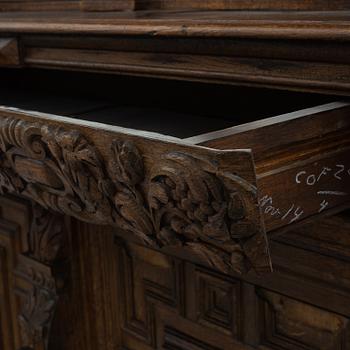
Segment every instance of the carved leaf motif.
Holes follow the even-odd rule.
[[[142,157],[134,144],[128,141],[121,141],[113,140],[111,147],[111,158],[108,165],[109,173],[115,187],[115,192],[113,196],[114,212],[113,216],[116,224],[124,229],[132,232],[140,238],[146,245],[154,245],[154,241],[152,235],[154,231],[152,223],[145,204],[140,186],[144,178],[145,172]]]
[[[18,170],[17,176],[11,178],[16,180],[15,184],[8,182],[5,176],[0,177],[1,187],[7,191],[20,193],[33,199],[46,208],[51,208],[82,219],[88,221],[104,223],[111,223],[111,206],[108,197],[110,193],[110,182],[104,169],[102,160],[96,149],[77,131],[67,131],[62,128],[37,124],[11,118],[1,118],[0,123],[0,145],[2,152],[2,173]],[[34,171],[29,175],[23,171],[29,170],[16,168],[18,158],[31,160],[41,171]],[[57,179],[54,186],[44,182],[41,175],[46,167],[46,174],[53,174],[48,180],[53,182],[53,175],[62,182],[60,188],[57,187]]]
[[[29,249],[28,254],[33,258],[43,263],[49,264],[58,259],[60,252],[64,243],[64,230],[63,219],[61,215],[49,212],[36,205],[33,210],[33,215],[31,228],[28,241],[29,245]]]
[[[33,348],[38,344],[45,342],[53,316],[57,301],[57,296],[51,291],[43,288],[33,287],[32,292],[28,295],[26,303],[23,308],[22,312],[19,316],[19,325],[20,323],[22,341],[25,346]]]
[[[138,236],[143,242],[149,245],[154,245],[154,241],[152,239],[153,230],[153,226],[149,216],[143,203],[143,200],[139,194],[136,189],[131,189],[125,188],[116,192],[114,199],[114,204],[116,209],[115,216],[115,221],[117,225],[124,229],[132,232]]]
[[[215,175],[205,171],[203,169],[197,160],[187,155],[177,153],[173,153],[165,156],[153,170],[149,186],[149,202],[151,206],[152,217],[157,224],[156,231],[159,232],[164,228],[171,231],[179,239],[192,240],[203,236],[221,242],[230,241],[229,231],[225,220],[227,215],[227,204],[224,189],[222,185]]]
[[[235,271],[239,273],[245,272],[250,265],[254,263],[255,242],[248,239],[255,235],[260,236],[263,242],[263,234],[258,231],[257,223],[250,219],[243,196],[247,197],[246,201],[253,199],[256,194],[255,188],[232,175],[218,173],[214,165],[206,160],[198,158],[182,153],[174,152],[164,155],[151,171],[148,187],[148,201],[158,240],[162,246],[183,246],[189,248],[210,265],[222,271]],[[267,260],[266,250],[259,258]],[[247,264],[246,258],[252,262]]]
[[[59,128],[42,127],[42,133],[43,135],[42,140],[48,147],[55,159],[59,170],[69,185],[67,190],[71,189],[73,193],[77,194],[87,210],[93,212],[97,211],[97,207],[104,201],[104,195],[101,190],[104,186],[106,180],[101,159],[94,147],[92,147],[82,135],[75,131],[67,132]]]
[[[20,177],[11,169],[9,168],[1,168],[0,171],[0,193],[2,194],[6,192],[6,191],[13,192],[18,192],[16,191],[21,190],[24,188],[24,184]]]
[[[26,349],[30,350],[39,349],[47,349],[51,325],[58,300],[58,290],[62,290],[66,280],[61,270],[58,276],[58,270],[52,269],[53,265],[59,262],[66,263],[64,250],[65,244],[65,238],[64,219],[61,214],[52,212],[44,209],[38,205],[34,204],[33,209],[32,222],[30,230],[28,234],[28,251],[19,255],[19,261],[18,270],[21,276],[25,276],[26,283],[30,283],[32,287],[24,289],[26,293],[18,319],[21,332],[22,344],[25,346],[20,349]]]
[[[12,118],[0,118],[0,187],[2,191],[14,192],[29,197],[44,207],[70,215],[82,220],[99,224],[112,225],[132,233],[140,238],[144,244],[161,248],[171,246],[180,249],[185,246],[201,257],[208,263],[217,267],[229,266],[230,270],[243,271],[249,265],[246,260],[255,267],[257,261],[265,268],[268,263],[265,238],[257,219],[256,198],[256,188],[235,174],[221,172],[215,163],[207,159],[181,152],[171,152],[161,155],[151,167],[148,163],[146,168],[141,154],[133,142],[125,140],[113,140],[108,161],[102,157],[97,149],[78,131],[34,123]],[[48,222],[42,221],[39,232],[51,232],[33,242],[33,248],[44,262],[56,253],[55,243],[60,235]]]
[[[112,153],[112,158],[109,164],[110,172],[111,176],[114,181],[124,183],[130,186],[134,186],[140,183],[144,178],[144,167],[141,155],[132,142],[126,141],[125,142],[121,141],[114,140],[111,147]]]

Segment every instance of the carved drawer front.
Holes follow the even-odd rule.
[[[126,237],[130,237],[145,245],[171,253],[180,254],[228,273],[244,273],[251,269],[261,272],[270,270],[270,262],[263,222],[259,210],[254,165],[251,152],[247,150],[220,151],[189,145],[178,140],[148,133],[74,119],[2,107],[0,111],[0,136],[1,158],[0,177],[2,191],[18,194],[34,200],[43,207],[75,217],[86,222],[114,226]]]
[[[150,99],[141,104],[142,96],[136,85],[117,80],[118,99],[101,84],[84,81],[77,83],[72,76],[49,74],[42,81],[38,72],[26,81],[32,84],[29,91],[15,83],[12,89],[0,89],[0,110],[1,186],[3,191],[19,194],[32,199],[43,206],[88,222],[113,226],[123,236],[164,252],[206,264],[223,272],[239,274],[254,270],[258,272],[271,270],[265,232],[291,225],[329,210],[338,210],[348,205],[350,197],[350,165],[349,161],[350,105],[345,102],[329,102],[330,98],[306,96],[300,111],[290,95],[284,95],[277,107],[264,112],[253,106],[251,112],[246,104],[230,111],[220,110],[212,117],[205,114],[206,98],[202,97],[200,114],[179,112],[180,105],[173,113],[170,107],[173,103],[161,100],[152,103],[152,92],[143,89]],[[264,103],[271,104],[278,97],[277,93]],[[272,113],[280,115],[276,117],[262,118]],[[156,93],[162,94],[162,85]],[[8,75],[9,80],[13,81],[13,75]],[[155,108],[159,103],[163,109]],[[66,96],[61,95],[66,88]]]

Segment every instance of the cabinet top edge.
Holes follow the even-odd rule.
[[[294,39],[335,40],[350,40],[350,11],[217,11],[150,11],[99,13],[84,13],[76,11],[60,12],[0,12],[0,32],[9,34],[14,33],[70,34],[111,35],[136,35],[156,37],[206,37],[249,38]]]

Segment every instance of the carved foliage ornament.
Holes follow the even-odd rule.
[[[31,228],[28,234],[28,251],[19,257],[19,269],[20,273],[30,285],[25,294],[25,298],[18,318],[21,332],[22,344],[24,345],[20,350],[26,350],[47,349],[49,344],[49,335],[56,308],[58,301],[60,289],[64,286],[65,277],[62,273],[58,274],[53,272],[53,266],[59,262],[65,261],[64,247],[65,241],[65,232],[63,216],[45,209],[38,205],[33,205],[33,213]]]
[[[34,286],[27,298],[26,304],[25,304],[19,317],[19,323],[21,330],[22,343],[27,345],[21,349],[35,349],[42,344],[42,349],[47,349],[48,345],[50,328],[57,302],[58,297],[52,290],[48,290],[40,287]]]
[[[256,188],[235,174],[221,172],[215,164],[207,159],[176,151],[165,153],[146,170],[142,155],[131,141],[114,140],[111,146],[109,159],[107,164],[102,158],[97,149],[78,131],[10,118],[2,118],[0,122],[0,183],[2,191],[15,192],[33,199],[45,208],[49,208],[75,217],[81,220],[101,224],[113,225],[137,235],[145,244],[158,248],[166,248],[186,250],[218,269],[227,272],[231,270],[241,273],[252,267],[256,269],[265,268],[269,265],[265,237],[257,220],[256,195]]]

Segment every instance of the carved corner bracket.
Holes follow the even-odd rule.
[[[23,305],[18,318],[21,333],[22,347],[20,350],[41,350],[48,349],[50,331],[60,292],[64,284],[65,277],[54,272],[54,265],[64,260],[63,248],[65,243],[65,232],[63,216],[59,214],[49,211],[37,205],[33,205],[33,213],[31,229],[28,235],[28,251],[19,256],[19,265],[18,270],[29,285]]]
[[[48,123],[34,122],[9,117],[0,119],[0,187],[3,192],[13,192],[31,198],[45,208],[69,215],[88,222],[111,225],[136,235],[144,244],[157,248],[184,252],[223,272],[243,273],[252,268],[256,270],[270,270],[266,239],[257,206],[257,188],[238,175],[223,171],[210,156],[190,152],[189,147],[174,146],[172,150],[167,149],[156,159],[147,162],[134,142],[126,139],[113,139],[108,156],[104,159],[98,149],[78,130],[68,130]]]

